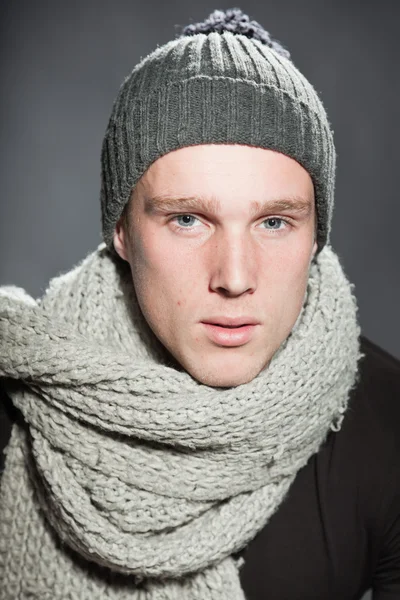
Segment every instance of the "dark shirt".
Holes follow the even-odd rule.
[[[264,528],[248,545],[243,554],[245,561],[241,571],[242,586],[249,600],[359,600],[368,589],[373,588],[373,600],[400,600],[400,361],[363,336],[361,349],[366,355],[360,362],[360,380],[350,397],[349,405],[340,432],[330,432],[324,445],[298,473],[286,497]]]
[[[368,589],[373,588],[373,600],[400,600],[400,361],[363,336],[360,347],[366,356],[360,360],[359,382],[352,392],[341,430],[337,432],[330,432],[325,443],[298,473],[286,497],[266,525],[241,553],[245,561],[240,571],[241,581],[247,600],[359,600]],[[7,416],[0,417],[0,448],[7,442],[11,422],[16,416],[8,399],[4,398]]]

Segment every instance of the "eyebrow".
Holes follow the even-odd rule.
[[[198,210],[217,215],[221,208],[220,203],[215,197],[191,196],[174,196],[162,194],[144,198],[144,209],[146,214],[154,214],[176,209],[183,210],[198,211]],[[298,195],[285,195],[284,197],[271,199],[261,203],[252,200],[250,211],[252,216],[262,212],[282,212],[289,211],[297,214],[306,216],[310,214],[312,209],[312,203],[310,200]]]

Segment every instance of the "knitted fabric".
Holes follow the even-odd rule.
[[[35,301],[20,288],[0,287],[0,375],[14,404],[24,417],[13,425],[0,492],[0,600],[123,600],[244,600],[239,577],[240,560],[235,555],[266,525],[287,494],[296,474],[319,449],[330,431],[338,431],[346,411],[349,393],[357,378],[357,364],[360,357],[356,301],[336,254],[327,245],[310,266],[306,298],[296,325],[263,371],[249,383],[229,388],[213,388],[197,382],[189,373],[169,365],[167,353],[147,324],[139,308],[128,264],[115,258],[103,244],[69,272],[54,279],[42,299]]]
[[[211,143],[236,143],[275,150],[295,159],[309,172],[314,184],[317,219],[317,253],[329,242],[334,196],[336,158],[333,137],[324,107],[314,88],[289,59],[259,40],[226,31],[220,33],[213,31],[207,35],[202,33],[173,40],[153,51],[136,66],[122,84],[114,103],[102,146],[101,161],[101,202],[103,239],[111,251],[114,229],[137,181],[154,160],[170,151],[186,146]]]

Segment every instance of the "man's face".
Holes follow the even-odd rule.
[[[140,307],[148,324],[156,336],[186,371],[198,381],[209,386],[231,387],[249,382],[263,370],[291,331],[302,308],[307,286],[310,263],[317,247],[314,237],[315,212],[313,183],[307,171],[293,159],[274,151],[242,145],[213,144],[185,147],[162,156],[151,165],[134,188],[129,207],[129,229],[118,223],[114,235],[114,245],[119,255],[130,264],[135,289]],[[207,321],[221,317],[250,319],[258,323],[248,328],[230,329],[206,325]],[[276,200],[293,201],[294,197],[306,204],[303,210],[282,206],[271,206]]]

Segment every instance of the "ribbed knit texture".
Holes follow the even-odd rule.
[[[103,239],[111,250],[114,229],[135,184],[152,162],[167,152],[186,146],[210,143],[236,143],[277,150],[297,160],[309,173],[313,180],[316,200],[318,253],[329,240],[334,196],[336,158],[333,137],[324,107],[315,90],[290,60],[258,40],[226,31],[178,38],[158,48],[141,61],[124,81],[115,100],[103,143],[101,161],[102,176],[101,197]]]
[[[24,418],[13,426],[0,492],[0,600],[244,600],[236,554],[263,528],[284,499],[298,471],[320,447],[330,430],[338,431],[346,411],[350,390],[355,383],[360,355],[356,300],[335,253],[327,245],[312,264],[305,302],[297,324],[266,368],[248,384],[227,388],[213,388],[199,383],[186,372],[168,364],[166,352],[147,324],[139,308],[128,264],[116,259],[103,244],[75,268],[52,281],[42,300],[35,301],[19,288],[0,288],[0,372],[13,403],[19,408]]]

